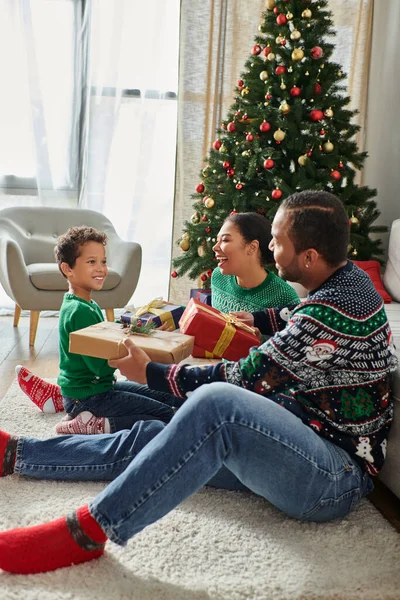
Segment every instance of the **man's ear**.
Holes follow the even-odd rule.
[[[63,274],[67,277],[68,277],[71,275],[72,271],[71,267],[65,262],[62,262],[60,266],[61,269]]]
[[[304,266],[306,266],[306,268],[312,267],[317,261],[319,257],[319,254],[315,249],[311,248],[304,252]]]

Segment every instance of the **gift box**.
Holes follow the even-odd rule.
[[[194,336],[194,344],[192,356],[196,357],[217,358],[224,358],[235,361],[247,356],[250,348],[254,346],[259,346],[260,342],[254,332],[253,328],[239,321],[234,315],[222,313],[216,309],[205,305],[196,299],[192,298],[183,314],[179,323],[181,332]]]
[[[127,336],[131,337],[134,343],[141,348],[148,354],[152,361],[167,364],[177,363],[189,356],[192,352],[194,340],[192,336],[174,332],[154,330],[148,335],[130,333],[128,328],[123,328],[119,323],[102,322],[71,333],[69,340],[69,352],[106,359],[115,359],[125,357],[128,353],[123,343]]]
[[[160,298],[156,298],[144,306],[141,307],[132,312],[128,311],[120,317],[121,322],[129,324],[136,323],[138,319],[146,323],[151,317],[157,328],[164,323],[167,323],[168,327],[172,327],[174,329],[178,329],[179,321],[185,309],[183,306],[171,304],[165,301]]]
[[[206,304],[210,306],[212,305],[211,298],[211,289],[194,288],[190,290],[190,298],[193,298],[198,300],[201,302]]]

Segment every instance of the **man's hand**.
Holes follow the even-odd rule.
[[[250,326],[254,327],[254,317],[252,313],[244,311],[231,311],[231,314],[235,315],[239,320]]]
[[[129,338],[125,338],[123,342],[129,353],[125,358],[110,360],[108,362],[109,366],[120,370],[121,374],[129,380],[143,384],[147,384],[146,370],[147,364],[151,361],[150,357]]]

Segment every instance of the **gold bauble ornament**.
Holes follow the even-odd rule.
[[[284,103],[279,106],[281,107],[279,107],[282,114],[286,114],[290,112],[291,108],[289,104],[285,103]]]
[[[334,114],[332,109],[330,108],[329,108],[325,110],[324,115],[329,118],[332,118]]]
[[[302,17],[304,18],[308,18],[308,19],[312,17],[312,11],[309,9],[305,9],[301,14]]]
[[[273,136],[276,141],[282,141],[285,137],[285,132],[283,131],[280,128],[274,132]]]
[[[354,249],[352,253],[352,256],[357,256],[358,254],[358,253],[357,249]]]
[[[323,146],[324,151],[328,153],[332,152],[334,149],[334,145],[329,141],[328,141],[324,143]]]
[[[246,150],[242,152],[242,156],[246,157],[250,156],[250,151],[248,150]]]
[[[199,257],[204,257],[206,253],[206,244],[204,241],[198,248],[198,253]]]
[[[308,157],[306,156],[308,155],[300,155],[298,159],[298,164],[301,166],[305,166]]]
[[[188,232],[184,232],[182,235],[183,240],[184,239],[188,239],[190,238],[190,234]]]
[[[276,44],[281,44],[281,43],[284,39],[284,37],[280,35],[278,35],[275,40]]]
[[[289,73],[292,73],[293,71],[293,69],[290,65],[287,70],[288,70]]]
[[[281,91],[282,90],[285,90],[286,89],[286,85],[283,81],[280,86]]]
[[[359,224],[359,220],[356,216],[352,215],[352,217],[350,219],[351,223],[354,224],[358,225]]]
[[[213,208],[215,204],[215,200],[212,198],[210,197],[206,199],[204,203],[205,207],[209,209]]]
[[[271,52],[270,52],[267,57],[267,60],[271,61],[275,60],[275,54]]]
[[[198,224],[200,221],[200,216],[197,212],[193,214],[191,218],[191,222],[194,224]]]
[[[189,239],[185,238],[180,241],[179,245],[181,249],[181,250],[185,251],[185,252],[189,250],[190,246],[190,244]]]
[[[309,76],[309,72],[307,70],[305,73],[305,76]]]
[[[297,62],[301,61],[304,57],[304,52],[301,48],[297,48],[292,51],[292,61],[293,59],[296,63]]]
[[[338,71],[337,74],[338,77],[342,77],[342,72],[340,71]]]
[[[268,78],[268,72],[265,70],[264,70],[260,72],[259,77],[262,81],[266,81]]]
[[[219,152],[222,153],[226,153],[228,151],[227,147],[223,144],[222,144],[219,149]]]
[[[269,10],[273,10],[273,9],[275,6],[275,0],[266,0],[266,8]]]
[[[286,15],[287,20],[289,20],[293,19],[293,14],[290,12],[289,11]]]
[[[301,36],[301,32],[295,29],[291,32],[290,37],[291,39],[295,41],[297,41]]]
[[[241,92],[241,96],[243,97],[249,93],[249,89],[250,88],[247,87],[243,88]]]

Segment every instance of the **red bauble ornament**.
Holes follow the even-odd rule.
[[[221,129],[226,130],[226,124],[223,122],[221,125]]]
[[[248,119],[248,115],[245,113],[242,118],[243,121],[244,119],[244,121]]]
[[[281,14],[278,15],[276,19],[277,24],[281,26],[285,25],[287,23],[287,19],[285,15],[281,13]]]
[[[281,143],[281,141],[277,140],[276,143],[278,145],[282,144]]]
[[[324,115],[322,111],[317,109],[315,109],[311,111],[309,115],[311,120],[315,122],[323,119]]]
[[[221,148],[222,142],[218,139],[214,141],[213,145],[213,149],[215,150],[219,150],[220,146]]]
[[[254,45],[251,51],[252,54],[255,55],[259,55],[261,52],[261,47],[257,44],[255,45]]]
[[[230,214],[231,215],[233,215],[238,214],[236,210],[235,209],[231,211]]]
[[[243,87],[244,82],[242,81],[244,80],[239,79],[237,82],[237,86],[239,87]]]
[[[341,178],[341,173],[339,171],[335,170],[333,170],[330,174],[331,177],[336,181],[340,180]]]
[[[172,271],[174,272],[171,272],[171,276],[172,278],[176,278],[178,277],[178,273],[176,271]]]
[[[279,10],[278,7],[275,6],[273,10],[273,11],[275,15],[279,14]]]
[[[235,175],[235,170],[231,168],[227,170],[227,175],[230,179],[231,178]]]
[[[308,151],[307,154],[308,157],[312,157],[312,151]]]
[[[229,132],[233,132],[236,131],[236,126],[234,122],[229,122],[227,128]]]
[[[269,131],[271,128],[270,122],[264,121],[260,124],[259,130],[264,133]]]
[[[206,227],[205,231],[206,233],[210,233],[211,230],[210,227]]]
[[[212,269],[209,269],[207,272],[207,276],[208,278],[211,277],[212,273]]]
[[[286,71],[286,67],[282,65],[281,65],[277,67],[276,67],[275,71],[276,75],[281,75],[285,73]]]
[[[272,191],[271,195],[273,199],[278,200],[282,197],[282,192],[281,190],[277,188]]]
[[[204,222],[207,222],[208,220],[207,216],[204,215],[201,220]]]
[[[271,51],[271,47],[267,46],[263,48],[263,54],[267,57]]]
[[[344,166],[343,162],[341,160],[338,165],[338,166],[341,170]]]
[[[282,47],[283,46],[286,46],[286,39],[283,39],[281,42]]]
[[[202,281],[206,281],[208,278],[207,274],[202,274],[200,277],[200,278]]]
[[[267,100],[270,100],[271,98],[271,94],[269,93],[268,92],[265,96],[266,101]]]
[[[204,191],[204,185],[201,183],[197,185],[196,188],[195,187],[197,193],[203,193]]]
[[[241,190],[243,188],[243,184],[241,183],[237,183],[235,187],[236,187],[237,190]]]
[[[314,86],[314,90],[315,94],[321,94],[322,92],[322,88],[321,86],[317,81]]]
[[[325,131],[326,130],[322,129],[320,131],[320,136],[324,136],[325,135]]]
[[[222,166],[223,166],[224,169],[229,169],[231,165],[229,161],[224,161]]]
[[[263,164],[265,170],[266,169],[271,169],[275,166],[275,162],[271,159],[266,159]]]
[[[321,47],[317,46],[316,46],[311,49],[311,57],[316,60],[317,59],[321,58],[323,54],[323,51]]]
[[[240,111],[236,111],[235,113],[235,117],[238,118],[242,117],[241,116],[241,112]]]
[[[301,94],[301,88],[294,86],[290,91],[291,96],[296,97],[300,96]]]
[[[253,141],[254,137],[252,134],[247,134],[246,137],[246,141],[250,141],[249,142]]]

